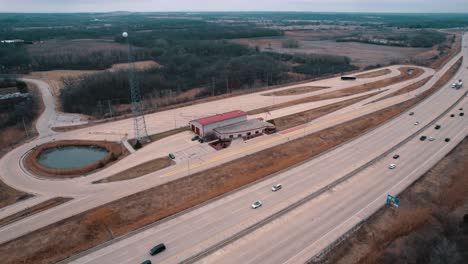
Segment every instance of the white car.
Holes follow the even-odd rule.
[[[391,169],[392,169],[396,168],[396,164],[390,164],[388,168]]]
[[[281,184],[277,184],[273,186],[272,187],[272,191],[275,192],[281,189],[282,187],[282,185]]]
[[[436,139],[433,137],[429,137],[429,141],[434,141]]]
[[[416,125],[420,124],[419,123],[419,121],[417,121],[413,124]]]
[[[256,209],[262,206],[262,205],[261,201],[257,201],[255,202],[250,206],[254,209]]]

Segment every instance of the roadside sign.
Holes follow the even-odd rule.
[[[397,198],[391,195],[387,195],[387,204],[390,204],[395,207],[398,207],[400,202],[399,198]]]

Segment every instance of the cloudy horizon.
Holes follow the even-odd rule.
[[[102,0],[98,1],[92,0],[76,0],[72,2],[60,0],[0,0],[0,12],[109,12],[118,11],[141,12],[175,12],[179,11],[183,12],[244,11],[293,11],[316,12],[358,12],[381,13],[464,13],[468,12],[468,7],[467,0],[447,0],[443,1],[425,0],[382,0],[378,1],[370,0],[330,0],[326,1],[318,0],[259,0],[255,1],[247,0],[235,0],[227,2],[216,0],[174,0],[170,1],[158,0]]]

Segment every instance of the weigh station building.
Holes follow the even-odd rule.
[[[250,138],[265,133],[270,133],[275,131],[275,126],[272,124],[259,119],[247,119],[248,116],[246,112],[239,110],[233,111],[206,117],[190,121],[189,126],[194,133],[206,140],[218,139],[223,140],[231,140],[237,138]]]

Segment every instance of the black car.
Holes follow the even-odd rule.
[[[421,136],[420,139],[422,141],[426,140],[428,138],[425,136]]]
[[[410,116],[414,115],[414,112],[410,112],[409,114]]]
[[[446,142],[450,142],[450,138],[446,138],[445,141]]]
[[[166,246],[162,243],[157,245],[152,248],[151,249],[149,253],[153,256],[165,250],[166,248]]]
[[[463,116],[464,116],[464,113],[463,112],[458,115]]]
[[[146,260],[141,263],[142,264],[152,264],[151,260]]]
[[[450,117],[454,117],[456,115],[452,114],[451,113]]]
[[[393,156],[393,159],[398,159],[400,156],[397,154]]]
[[[463,108],[459,108],[460,111],[463,111]]]
[[[435,128],[437,130],[441,128],[441,126],[440,125],[436,125]]]

